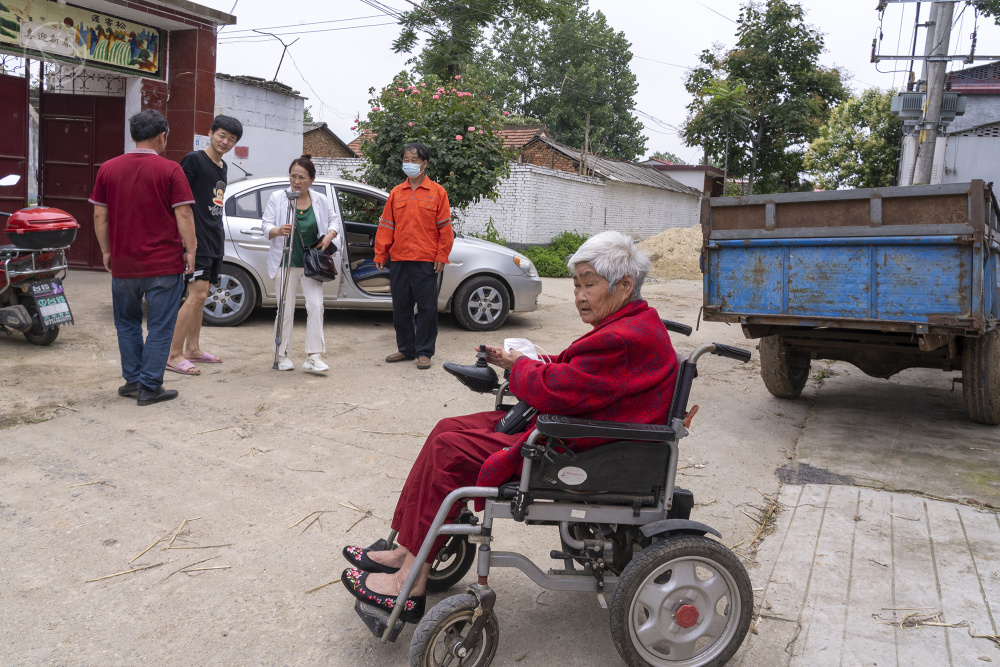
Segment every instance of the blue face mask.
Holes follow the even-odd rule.
[[[412,178],[419,176],[422,170],[421,164],[417,164],[406,162],[402,162],[402,169],[406,176]]]

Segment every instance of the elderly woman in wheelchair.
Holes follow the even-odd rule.
[[[420,623],[410,648],[411,665],[465,664],[488,665],[496,651],[498,631],[488,579],[490,566],[516,566],[540,585],[557,590],[595,591],[605,605],[604,592],[613,593],[612,628],[617,649],[629,664],[723,664],[740,645],[749,625],[752,595],[745,570],[733,554],[703,534],[717,531],[688,519],[694,499],[689,492],[674,488],[678,439],[683,436],[687,400],[697,356],[707,351],[747,360],[750,353],[719,345],[704,346],[680,367],[665,324],[640,295],[651,261],[620,232],[605,232],[588,239],[569,260],[574,282],[575,304],[582,320],[594,327],[558,355],[533,359],[513,350],[484,346],[464,382],[473,389],[487,371],[486,390],[496,387],[498,410],[441,420],[428,437],[404,485],[394,514],[390,538],[367,549],[349,545],[342,553],[353,566],[343,572],[342,582],[358,602],[355,607],[370,629],[385,641],[394,640],[404,622]],[[550,554],[566,568],[545,574],[522,555],[489,551],[493,518],[511,518],[533,524],[558,526],[563,549]],[[440,590],[457,582],[472,563],[472,540],[479,542],[479,580],[465,594],[443,600],[425,618],[426,590]],[[428,581],[432,566],[444,560],[458,564],[457,572]],[[666,542],[675,537],[666,564],[661,549],[649,557],[650,546]],[[483,524],[465,508],[465,499],[475,499],[477,511],[485,509]],[[507,382],[499,386],[486,363],[505,369]],[[631,587],[629,605],[616,604],[623,581]],[[522,401],[515,407],[501,405],[505,390]],[[627,572],[638,560],[644,563],[630,578]]]

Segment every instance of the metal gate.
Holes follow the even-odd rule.
[[[75,218],[81,226],[75,241],[67,253],[67,259],[71,267],[100,269],[103,265],[101,251],[93,230],[93,207],[88,201],[98,170],[104,161],[122,154],[124,149],[125,115],[125,99],[121,97],[98,96],[42,92],[40,97],[39,184],[40,199],[43,205],[65,210]]]
[[[0,74],[0,100],[2,104],[4,121],[0,136],[0,177],[16,173],[21,179],[16,186],[0,187],[0,211],[11,212],[27,206],[27,196],[29,191],[28,174],[29,130],[29,89],[27,72],[28,66],[25,60],[5,57],[3,61],[3,72],[9,72],[8,66],[13,67],[12,74]],[[10,243],[8,236],[0,230],[0,245]],[[18,76],[22,71],[24,76]]]

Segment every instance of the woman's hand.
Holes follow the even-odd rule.
[[[325,236],[320,237],[318,248],[321,250],[325,251],[332,241],[337,235],[337,231],[330,229]]]
[[[507,352],[502,347],[492,346],[486,346],[487,362],[491,364],[507,370],[511,369],[515,360],[520,357],[524,356],[521,352],[514,350]],[[479,352],[478,346],[475,352]]]
[[[290,224],[286,224],[279,227],[272,228],[270,238],[275,238],[281,236],[289,236],[291,233],[291,229],[292,229]]]

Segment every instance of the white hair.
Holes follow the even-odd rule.
[[[603,278],[609,282],[609,292],[613,294],[618,283],[627,275],[633,279],[632,300],[641,299],[641,288],[652,266],[651,262],[647,255],[637,247],[630,237],[618,231],[604,231],[586,240],[568,260],[569,269],[573,272],[578,264],[587,263]]]

